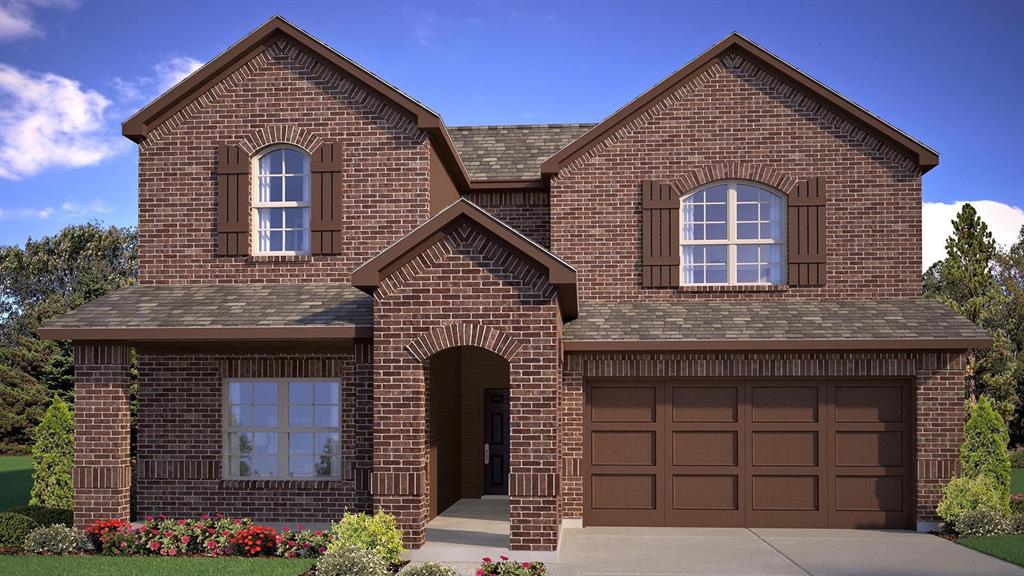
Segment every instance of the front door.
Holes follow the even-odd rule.
[[[509,414],[509,389],[484,389],[484,486],[484,495],[508,495],[509,491],[508,481],[509,477],[509,435],[510,431]]]

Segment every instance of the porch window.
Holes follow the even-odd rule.
[[[310,253],[310,156],[302,150],[288,146],[280,146],[266,151],[255,159],[256,169],[255,196],[253,206],[256,213],[256,254],[302,255]]]
[[[284,479],[307,478],[340,478],[340,386],[338,382],[303,380],[232,380],[227,383],[226,390],[224,439],[226,476],[230,478],[270,478]]]
[[[785,282],[785,198],[775,192],[748,182],[728,181],[715,183],[692,192],[681,199],[680,223],[681,227],[681,281],[682,285],[695,284],[781,284]]]

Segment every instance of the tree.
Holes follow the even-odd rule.
[[[1016,242],[1005,251],[1000,251],[996,257],[996,279],[1004,296],[1003,313],[1002,325],[1008,341],[1002,347],[1013,351],[1015,359],[1010,368],[1014,385],[1019,395],[1024,395],[1024,226],[1022,226]],[[1019,406],[1010,427],[1011,443],[1018,444],[1024,442],[1024,410]]]
[[[56,235],[36,240],[29,239],[24,246],[0,246],[0,452],[14,452],[26,449],[30,445],[31,431],[42,416],[47,401],[55,393],[67,401],[73,401],[73,363],[71,343],[40,340],[36,332],[42,322],[61,315],[84,303],[136,280],[138,263],[136,231],[130,228],[102,227],[96,223],[68,226]]]
[[[973,409],[964,429],[964,439],[960,451],[962,475],[969,478],[987,476],[994,480],[1007,499],[1010,493],[1010,466],[1008,446],[1009,438],[1008,430],[1004,419],[996,410],[994,404],[988,396],[981,396]]]
[[[994,346],[987,350],[979,350],[971,352],[967,374],[967,395],[973,399],[985,393],[994,401],[997,409],[1006,421],[1010,421],[1021,405],[1015,375],[1018,370],[1018,349],[1006,333],[1008,297],[995,277],[997,248],[990,231],[971,204],[965,204],[953,221],[954,234],[946,240],[947,257],[932,266],[925,275],[924,282],[925,296],[937,299],[986,330],[994,339]]]
[[[66,403],[58,396],[54,396],[53,401],[35,431],[35,442],[32,452],[32,459],[34,467],[31,495],[29,504],[61,509],[73,509],[73,497],[72,472],[74,462],[74,426],[73,417]]]

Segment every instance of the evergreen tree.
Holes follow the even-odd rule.
[[[74,462],[74,426],[73,417],[66,403],[55,395],[52,403],[35,431],[35,442],[32,452],[32,459],[34,467],[30,504],[52,508],[73,509],[73,496],[72,473]]]

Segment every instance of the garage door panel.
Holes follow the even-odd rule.
[[[836,467],[903,467],[903,431],[848,431],[835,433],[835,444],[834,453]]]
[[[880,386],[862,385],[837,385],[834,393],[835,411],[835,422],[863,422],[890,422],[897,423],[903,421],[902,394],[902,388],[897,385]]]
[[[637,474],[598,474],[593,477],[591,496],[591,504],[594,509],[612,509],[653,510],[658,506],[656,474],[641,475]]]
[[[895,512],[905,510],[902,497],[904,477],[900,474],[895,476],[836,476],[835,481],[835,510],[840,511],[872,511]]]
[[[672,422],[737,422],[739,413],[739,386],[678,386],[672,388]]]
[[[677,430],[672,432],[672,466],[736,466],[739,460],[738,432],[726,430],[722,431],[681,431]]]
[[[653,466],[657,464],[656,447],[656,431],[652,430],[624,431],[598,430],[591,433],[592,456],[591,463],[598,466],[606,465],[619,466]]]
[[[739,511],[739,476],[734,474],[673,475],[671,486],[671,506],[673,510],[716,510]]]
[[[766,422],[798,422],[813,423],[819,421],[819,391],[817,386],[770,386],[756,385],[751,388],[750,396],[751,410],[751,421],[755,423]]]
[[[657,420],[658,396],[658,386],[654,385],[646,386],[594,386],[591,391],[591,421],[596,423],[607,422],[647,422],[652,423]]]
[[[783,476],[767,475],[753,475],[751,479],[751,511],[820,511],[819,484],[819,477],[815,475],[787,475]]]
[[[751,462],[754,467],[767,466],[819,466],[819,437],[817,431],[754,431],[751,435],[752,439],[751,446],[752,457]]]

